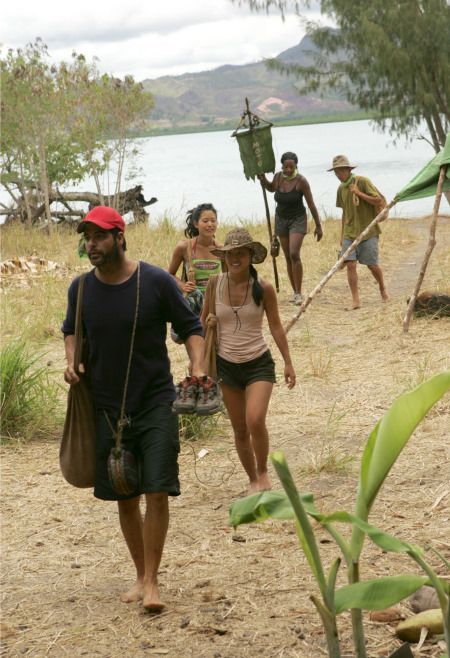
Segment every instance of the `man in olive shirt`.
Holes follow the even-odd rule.
[[[356,185],[355,176],[352,171],[356,166],[350,164],[347,156],[339,155],[333,158],[333,167],[327,171],[333,171],[341,183],[337,192],[336,206],[342,208],[342,223],[341,244],[343,254],[354,241],[372,221],[377,216],[376,205],[382,201],[378,191],[368,178],[359,177]],[[382,271],[378,263],[378,237],[381,232],[378,223],[349,256],[345,263],[347,270],[347,276],[353,302],[344,310],[355,310],[361,307],[358,290],[357,263],[366,264],[378,284],[383,302],[387,302],[390,298],[385,287]],[[355,205],[354,194],[358,200]]]

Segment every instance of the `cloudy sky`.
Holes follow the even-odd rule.
[[[3,5],[0,35],[1,49],[22,47],[39,36],[47,44],[51,56],[58,60],[69,58],[73,50],[83,54],[90,60],[95,56],[100,59],[98,66],[101,71],[121,77],[130,73],[139,81],[150,78],[212,69],[224,64],[243,64],[257,61],[264,57],[270,57],[298,43],[304,34],[299,18],[290,12],[282,22],[279,12],[274,10],[270,15],[251,13],[247,6],[240,7],[229,0],[135,0],[77,0],[72,3],[50,0],[13,0]]]

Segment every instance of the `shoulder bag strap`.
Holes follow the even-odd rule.
[[[193,282],[194,282],[193,258],[192,245],[192,239],[188,239],[187,242],[187,246],[188,264],[189,266],[187,275],[188,281]]]
[[[217,318],[215,314],[216,306],[216,293],[218,281],[220,275],[211,275],[209,279],[209,313],[206,319],[205,352],[205,356],[204,365],[206,373],[213,379],[217,379],[216,356],[217,334]]]
[[[82,299],[85,279],[87,275],[87,271],[80,276],[79,280],[76,309],[75,322],[75,338],[74,361],[74,368],[77,373],[79,364],[80,363],[83,345],[82,311]]]
[[[216,292],[218,283],[219,275],[215,274],[216,275],[211,275],[209,279],[210,285],[209,311],[210,314],[215,314],[216,308]]]
[[[136,305],[132,331],[130,349],[125,380],[120,417],[117,423],[117,432],[115,432],[112,426],[105,408],[104,412],[106,419],[111,429],[116,445],[115,444],[116,455],[121,454],[121,443],[124,426],[128,425],[128,421],[125,417],[125,410],[126,396],[129,380],[130,367],[131,365],[138,315],[140,294],[140,261],[138,261],[137,272],[137,282]]]

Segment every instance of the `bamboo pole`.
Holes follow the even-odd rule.
[[[240,126],[247,115],[249,126],[249,130],[251,133],[259,122],[259,118],[250,111],[249,102],[248,98],[246,96],[245,101],[247,110],[244,112],[237,128],[232,136],[236,134]],[[265,207],[269,236],[270,245],[272,248],[272,234],[270,214],[265,187],[261,183]],[[279,292],[279,281],[276,261],[276,257],[272,255],[274,276],[275,281],[276,291]],[[272,126],[271,122],[265,122]]]
[[[409,300],[407,309],[403,321],[403,331],[404,333],[408,332],[414,305],[424,278],[429,259],[436,243],[435,235],[439,208],[442,195],[447,166],[446,164],[441,167],[437,187],[430,230],[428,246],[424,257],[419,275],[413,292]]]
[[[304,313],[311,302],[322,289],[328,281],[344,263],[348,256],[365,238],[373,227],[387,218],[389,211],[396,203],[395,198],[379,213],[359,236],[355,240],[327,274],[308,296],[300,307],[298,311],[284,328],[286,335],[297,321],[302,313]]]

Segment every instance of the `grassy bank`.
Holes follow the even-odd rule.
[[[52,270],[48,272],[38,267],[34,272],[26,271],[4,278],[2,290],[3,302],[1,306],[2,340],[3,345],[16,338],[24,338],[28,344],[42,354],[39,365],[45,364],[59,382],[65,365],[62,337],[60,329],[66,310],[67,290],[71,280],[81,272],[90,268],[89,260],[77,257],[76,249],[78,238],[75,233],[66,229],[56,228],[51,238],[42,231],[29,231],[23,225],[17,224],[2,228],[3,259],[38,257],[54,263]],[[381,262],[389,288],[396,287],[403,292],[394,316],[388,321],[394,323],[390,330],[398,331],[406,298],[411,293],[427,240],[427,220],[396,219],[384,223],[380,244]],[[308,356],[308,364],[302,366],[303,376],[323,378],[332,376],[335,359],[335,348],[323,343],[309,324],[311,318],[323,313],[324,323],[328,323],[333,306],[344,304],[348,291],[345,273],[340,271],[332,279],[289,336],[294,350],[299,350]],[[128,256],[133,259],[140,259],[166,269],[175,244],[183,238],[183,230],[166,217],[160,217],[154,225],[128,225],[127,230]],[[315,242],[311,223],[302,248],[302,257],[304,265],[304,293],[311,291],[336,262],[340,235],[340,222],[330,219],[324,223],[324,237],[320,243]],[[450,257],[448,251],[435,249],[429,271],[432,275],[432,289],[449,294],[450,290]],[[286,304],[290,289],[284,259],[281,254],[277,261],[280,286],[280,311],[286,320],[290,318],[292,307]],[[184,375],[186,365],[185,350],[169,341],[168,346],[176,377]],[[265,223],[253,225],[242,219],[240,223],[247,226],[254,238],[268,245],[267,227]],[[376,314],[370,321],[366,331],[382,332],[388,320],[384,315]],[[260,275],[274,281],[272,259],[268,259],[257,268]],[[373,282],[366,268],[359,268],[362,285],[373,291]],[[222,242],[232,224],[220,223],[216,238]],[[408,282],[394,275],[400,263],[403,267],[401,277],[405,279],[405,267],[411,269]],[[429,371],[431,361],[425,354],[423,359]],[[424,286],[429,286],[428,274]]]
[[[234,131],[237,125],[237,121],[217,122],[210,120],[202,124],[188,125],[177,125],[170,127],[159,127],[153,124],[153,127],[136,136],[141,137],[196,133],[226,131]],[[315,116],[286,118],[287,117],[273,117],[271,120],[275,127],[283,127],[301,125],[306,125],[365,120],[371,119],[373,114],[361,111],[356,111],[351,113]]]

